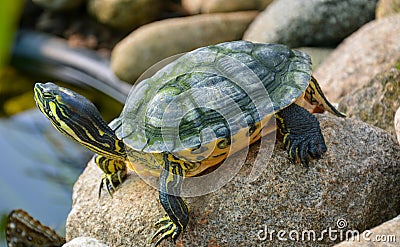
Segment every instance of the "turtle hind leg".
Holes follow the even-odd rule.
[[[174,242],[175,243],[180,234],[185,230],[189,220],[189,208],[183,199],[179,196],[185,172],[187,166],[187,162],[177,159],[171,154],[164,154],[164,168],[161,172],[160,179],[159,198],[162,205],[167,214],[167,215],[159,220],[155,225],[160,227],[158,231],[153,235],[149,242],[152,243],[160,234],[161,236],[156,242],[154,246],[158,246],[165,238],[171,237]]]
[[[122,183],[125,177],[127,172],[126,166],[124,160],[119,160],[106,157],[101,155],[95,154],[94,160],[97,165],[105,174],[102,176],[99,188],[98,197],[100,200],[102,187],[105,186],[107,191],[110,196],[112,196],[111,190],[115,191],[117,186]]]
[[[320,158],[322,154],[326,152],[327,148],[317,119],[305,109],[295,104],[292,104],[275,114],[280,132],[282,133],[284,146],[289,151],[289,157],[295,161],[299,160],[303,165],[308,165],[310,155],[313,158]]]
[[[316,105],[317,110],[319,107],[322,111],[327,111],[337,116],[342,117],[346,117],[346,115],[337,110],[326,98],[321,89],[316,79],[312,76],[311,79],[310,83],[306,90],[305,94],[305,98],[310,104],[315,105]]]

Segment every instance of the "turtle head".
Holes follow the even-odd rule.
[[[54,124],[58,126],[64,121],[68,119],[69,122],[77,118],[77,114],[81,114],[84,109],[91,115],[95,115],[100,116],[100,114],[96,107],[87,99],[83,96],[73,91],[66,88],[61,87],[53,83],[49,82],[47,83],[36,83],[34,87],[34,96],[36,104],[42,113]]]
[[[122,141],[118,139],[114,132],[103,119],[100,113],[93,103],[83,96],[73,91],[49,82],[50,83],[36,83],[34,87],[34,98],[39,109],[51,122],[56,129],[62,133],[69,136],[93,152],[109,157],[117,158],[121,159],[125,152]]]

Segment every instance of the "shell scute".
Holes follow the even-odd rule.
[[[136,150],[147,152],[162,152],[166,151],[175,152],[199,148],[218,139],[225,140],[231,140],[240,130],[254,126],[262,120],[292,103],[303,94],[311,78],[311,62],[309,56],[301,52],[294,51],[283,45],[267,44],[258,44],[245,41],[236,41],[197,49],[182,56],[159,71],[151,77],[141,82],[133,88],[122,113],[121,118],[123,123],[121,129],[117,132],[123,137],[126,144]],[[223,142],[219,141],[223,147],[229,141]]]

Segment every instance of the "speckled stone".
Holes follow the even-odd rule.
[[[331,101],[336,101],[340,98],[346,95],[350,95],[353,91],[364,86],[376,75],[381,72],[388,71],[392,68],[397,68],[400,63],[400,13],[389,17],[373,21],[365,25],[340,44],[335,50],[315,72],[314,75],[317,79]]]
[[[400,107],[400,70],[396,69],[392,69],[392,70],[378,74],[367,84],[361,88],[346,96],[339,102],[339,108],[342,112],[346,112],[349,117],[355,118],[374,125],[386,130],[392,134],[395,135],[394,117],[397,109]]]
[[[400,196],[400,147],[394,137],[381,129],[353,119],[342,119],[328,115],[317,115],[327,144],[328,150],[322,159],[310,162],[308,168],[289,161],[287,153],[282,148],[282,143],[278,142],[273,153],[259,151],[259,145],[254,145],[250,148],[246,161],[238,174],[226,185],[210,194],[185,199],[191,207],[190,220],[187,230],[178,240],[178,246],[289,246],[328,246],[341,241],[338,234],[335,242],[326,237],[317,241],[279,241],[277,231],[286,231],[286,239],[290,231],[304,232],[311,229],[320,237],[321,231],[329,229],[356,230],[360,232],[378,225],[394,217],[399,214]],[[68,216],[66,232],[67,239],[83,236],[93,237],[111,246],[142,246],[157,229],[152,225],[165,214],[158,200],[158,192],[132,173],[114,194],[113,198],[105,195],[97,202],[97,193],[101,172],[91,161],[74,186],[72,210]],[[263,164],[258,179],[249,183],[248,175],[256,158]],[[239,152],[234,161],[247,157],[245,152]],[[175,246],[168,239],[162,246]],[[265,228],[269,233],[264,240]]]
[[[128,30],[132,30],[136,28],[141,25],[148,23],[160,17],[164,0],[92,0],[87,0],[87,6],[88,12],[93,16],[100,22],[119,29]]]
[[[229,12],[251,10],[263,10],[274,0],[245,0],[247,1],[239,0],[182,0],[182,6],[191,14],[208,13],[225,12]]]
[[[334,45],[338,43],[365,23],[373,19],[375,14],[375,7],[377,0],[345,0],[337,1],[315,0],[275,0],[259,15],[249,27],[244,36],[245,40],[257,42],[276,43],[282,43],[291,47],[308,46]]]
[[[379,0],[376,9],[376,18],[383,18],[389,16],[393,14],[400,13],[400,0]]]
[[[400,236],[400,216],[395,217],[395,218],[388,221],[372,229],[367,230],[359,235],[359,238],[350,239],[334,246],[335,247],[379,247],[383,246],[387,247],[391,247],[399,246],[399,241],[398,237]]]
[[[108,246],[104,244],[93,238],[87,237],[79,237],[75,238],[63,245],[63,247],[102,247],[108,247]]]
[[[111,54],[111,67],[115,74],[122,80],[133,83],[138,79],[140,75],[153,65],[158,62],[173,55],[193,50],[200,47],[220,43],[226,41],[239,40],[250,23],[258,13],[255,11],[245,11],[241,12],[206,14],[179,18],[173,18],[151,23],[138,28],[116,45]]]

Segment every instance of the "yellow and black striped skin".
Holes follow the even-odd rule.
[[[182,183],[185,176],[186,167],[190,166],[190,163],[175,157],[171,154],[164,153],[163,155],[165,167],[161,172],[160,177],[160,189],[159,198],[162,205],[167,213],[167,215],[159,220],[156,224],[157,226],[161,226],[157,232],[151,237],[150,244],[154,241],[157,236],[161,234],[161,236],[154,245],[156,246],[162,241],[170,236],[175,243],[179,235],[185,230],[189,220],[189,208],[185,201],[180,197],[176,195],[180,194]]]
[[[70,137],[95,153],[95,162],[105,174],[101,180],[99,192],[99,198],[103,183],[110,194],[109,186],[115,189],[115,184],[121,183],[126,174],[126,156],[125,145],[121,140],[117,138],[114,132],[101,117],[96,107],[88,100],[84,97],[70,90],[58,86],[52,83],[41,84],[36,82],[34,89],[34,97],[37,105],[40,110],[50,121],[55,128],[62,133]]]
[[[95,162],[98,166],[104,173],[99,186],[98,198],[100,199],[103,185],[105,186],[109,195],[112,196],[110,189],[110,187],[115,191],[117,185],[122,183],[127,171],[126,166],[126,161],[124,160],[109,158],[95,153],[94,158]]]
[[[111,128],[106,124],[93,104],[82,96],[74,92],[51,83],[42,84],[37,82],[34,87],[35,99],[38,107],[41,111],[51,122],[54,127],[62,133],[70,137],[96,153],[94,159],[99,168],[105,173],[100,183],[99,194],[104,183],[111,196],[109,188],[111,186],[115,190],[115,184],[121,183],[126,174],[126,167],[127,157],[123,141],[119,140]],[[183,178],[187,170],[192,168],[193,164],[182,159],[178,159],[171,154],[161,153],[157,155],[162,158],[165,166],[160,175],[160,200],[164,208],[168,215],[156,223],[161,226],[151,239],[153,242],[157,236],[161,234],[161,238],[156,242],[156,246],[163,240],[171,236],[175,242],[181,232],[185,229],[189,219],[189,208],[183,199],[178,196],[180,192]],[[138,152],[132,154],[140,163],[157,162],[152,155],[148,155]]]
[[[316,79],[312,76],[311,75],[311,80],[307,88],[306,89],[304,97],[309,104],[314,105],[318,107],[323,111],[327,111],[334,115],[335,115],[339,117],[346,117],[346,114],[343,113],[337,110],[326,98]]]
[[[41,111],[51,122],[54,127],[62,133],[69,136],[90,150],[100,155],[103,155],[113,159],[126,160],[126,155],[124,143],[116,137],[114,132],[102,118],[96,107],[88,100],[84,97],[70,90],[58,86],[52,83],[41,84],[37,82],[34,89],[36,104]]]

